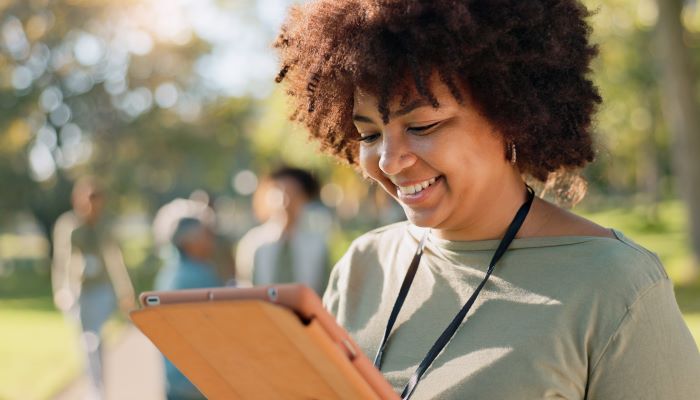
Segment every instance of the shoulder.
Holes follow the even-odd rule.
[[[530,213],[533,220],[528,219],[522,229],[523,233],[527,236],[537,237],[540,236],[550,237],[559,236],[586,236],[616,238],[610,229],[601,226],[583,217],[540,198],[536,198]]]
[[[376,299],[382,291],[384,283],[401,250],[410,248],[407,243],[418,243],[410,232],[412,227],[409,223],[404,221],[372,230],[360,236],[353,241],[346,252],[333,268],[323,300],[325,307],[341,321],[347,322],[353,312],[347,311],[356,308],[361,303],[360,299]]]
[[[582,238],[575,246],[569,246],[560,254],[566,258],[567,263],[587,273],[590,278],[603,286],[616,285],[638,289],[652,284],[668,277],[658,257],[652,252],[638,244],[619,231],[601,226],[592,221],[538,198],[533,208],[536,214],[535,222],[529,225],[529,234],[533,237],[543,237]]]
[[[353,240],[348,252],[370,252],[389,247],[393,247],[397,245],[409,235],[410,225],[407,221],[403,221],[377,228],[366,233]]]
[[[589,317],[582,317],[582,320],[591,322],[598,333],[598,343],[603,343],[615,330],[621,320],[638,301],[655,288],[670,282],[667,274],[659,259],[655,254],[631,240],[619,231],[611,230],[615,238],[581,236],[579,242],[560,247],[556,250],[542,252],[537,259],[562,266],[555,275],[561,283],[559,290],[565,290],[565,297],[571,304],[577,304],[576,309]]]
[[[618,293],[625,292],[629,295],[634,296],[645,288],[654,284],[661,280],[669,278],[660,260],[656,254],[635,242],[618,230],[609,229],[611,237],[605,237],[590,235],[574,235],[561,237],[554,247],[534,249],[540,253],[537,258],[542,261],[548,260],[552,263],[569,266],[561,272],[576,275],[585,286],[600,288],[599,292],[605,292],[606,288]]]
[[[700,372],[700,360],[694,340],[684,321],[676,302],[670,280],[661,280],[639,292],[633,303],[629,304],[621,318],[614,322],[614,329],[610,329],[601,351],[591,358],[591,363],[589,385],[591,398],[620,398],[620,382],[631,379],[639,381],[641,386],[625,389],[630,398],[650,399],[665,398],[693,398],[700,388],[697,377]]]
[[[638,244],[617,230],[610,230],[614,235],[614,239],[600,239],[592,251],[594,256],[603,270],[604,274],[603,279],[608,280],[610,284],[617,284],[629,287],[638,295],[646,289],[662,280],[667,280],[668,276],[660,260],[656,254]]]
[[[520,266],[527,266],[526,271],[537,279],[542,279],[544,291],[549,284],[561,296],[585,313],[602,313],[614,320],[625,314],[630,306],[654,286],[669,279],[667,274],[657,255],[632,240],[619,231],[610,229],[612,237],[578,235],[524,239],[518,243],[514,243],[513,262]]]
[[[358,284],[370,277],[378,278],[383,275],[385,269],[394,264],[397,256],[403,248],[410,248],[410,243],[418,243],[411,228],[420,229],[413,227],[407,222],[403,221],[372,230],[360,236],[353,241],[346,252],[334,267],[333,274],[336,278],[357,281]]]
[[[268,222],[252,228],[242,236],[237,247],[240,249],[256,248],[264,244],[277,241],[279,239],[280,229],[273,223]]]
[[[78,218],[73,211],[67,211],[60,215],[56,221],[54,225],[54,232],[61,232],[61,233],[74,230],[80,223]]]

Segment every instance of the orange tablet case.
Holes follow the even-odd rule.
[[[201,289],[165,292],[146,292],[141,295],[142,309],[130,313],[133,322],[198,388],[208,399],[398,399],[392,388],[349,336],[324,309],[318,296],[310,289],[301,285],[276,285],[267,287]]]

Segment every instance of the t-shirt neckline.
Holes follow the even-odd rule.
[[[616,238],[597,236],[574,235],[564,236],[552,236],[538,237],[518,238],[514,239],[508,249],[536,248],[563,246],[583,243],[595,241],[622,240],[624,235],[620,232],[614,229],[610,229]],[[450,251],[466,251],[495,250],[499,245],[500,239],[479,240],[471,241],[455,241],[438,238],[431,234],[428,239],[428,243]],[[424,228],[408,223],[407,228],[409,235],[414,238],[417,242],[422,238],[428,228]]]

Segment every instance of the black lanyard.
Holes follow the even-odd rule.
[[[410,398],[418,382],[434,360],[451,339],[464,320],[468,312],[491,275],[496,264],[510,245],[524,221],[531,207],[534,197],[534,191],[528,185],[527,189],[528,193],[527,198],[515,215],[491,260],[488,269],[484,278],[472,294],[466,303],[453,319],[434,344],[409,380],[400,397],[405,400]],[[426,233],[421,240],[405,276],[398,295],[388,320],[383,338],[374,361],[375,366],[380,370],[382,359],[392,328],[401,309],[414,278],[422,255],[427,233]]]

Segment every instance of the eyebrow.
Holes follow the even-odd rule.
[[[404,107],[390,114],[390,119],[395,117],[399,117],[407,114],[418,108],[430,105],[430,103],[424,99],[418,99],[413,101]],[[353,114],[353,121],[358,122],[373,123],[372,119],[366,116],[357,114]]]

